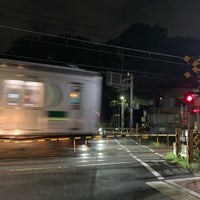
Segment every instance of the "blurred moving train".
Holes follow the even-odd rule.
[[[91,135],[97,133],[101,101],[101,89],[102,77],[96,72],[88,71],[76,68],[28,62],[4,59],[0,59],[0,137],[9,136],[9,137],[28,136],[44,136],[67,135],[71,136],[84,135]]]

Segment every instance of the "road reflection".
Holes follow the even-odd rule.
[[[70,141],[52,141],[38,142],[32,141],[28,142],[21,141],[17,142],[13,142],[11,141],[7,143],[3,142],[1,142],[0,146],[0,150],[1,154],[0,155],[0,159],[13,159],[32,158],[49,157],[53,157],[66,156],[72,153],[74,153],[75,150],[81,152],[86,152],[89,147],[87,143],[87,145],[83,142],[76,142],[76,146],[74,147],[73,141],[69,140]]]

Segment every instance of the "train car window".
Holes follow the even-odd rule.
[[[71,86],[69,97],[69,101],[72,108],[75,109],[80,109],[81,99],[81,85],[77,83],[73,83]]]
[[[21,103],[21,99],[23,92],[23,81],[17,80],[4,80],[3,85],[3,99],[4,105],[15,106],[19,106]]]
[[[31,107],[42,107],[43,105],[43,98],[44,88],[44,84],[40,82],[35,82],[27,81],[25,82],[24,91],[24,106]]]
[[[4,105],[13,106],[20,106],[22,105],[28,107],[42,107],[43,105],[44,88],[44,84],[39,82],[26,81],[18,80],[4,80],[3,83],[3,101]]]

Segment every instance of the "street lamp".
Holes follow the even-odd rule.
[[[124,113],[125,103],[126,101],[124,96],[120,96],[121,104],[121,129],[125,128],[124,127]]]

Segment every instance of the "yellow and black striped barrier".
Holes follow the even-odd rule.
[[[0,143],[28,143],[37,142],[41,143],[46,142],[68,141],[75,140],[96,140],[107,139],[105,140],[116,138],[127,138],[134,137],[143,139],[147,139],[150,137],[156,137],[157,139],[160,137],[167,137],[169,141],[169,137],[174,137],[177,135],[175,134],[150,134],[144,133],[146,134],[131,133],[121,134],[117,133],[119,134],[112,134],[101,136],[103,135],[95,135],[93,136],[91,135],[71,137],[58,137],[40,138],[35,138],[31,139],[25,138],[27,139],[0,139]]]

